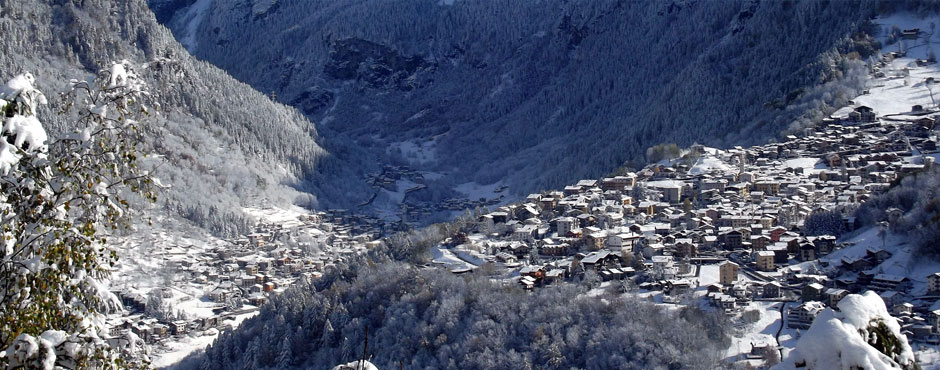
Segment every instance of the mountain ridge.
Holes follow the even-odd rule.
[[[516,197],[534,191],[561,186],[577,178],[602,176],[627,162],[638,168],[648,147],[662,143],[721,145],[758,143],[770,139],[807,115],[818,116],[844,103],[859,88],[851,76],[858,73],[845,55],[855,50],[864,59],[873,49],[864,36],[876,4],[867,2],[807,3],[718,2],[630,2],[608,1],[585,4],[557,2],[458,2],[444,6],[435,1],[343,2],[318,3],[279,1],[257,15],[253,0],[210,3],[196,28],[171,27],[177,36],[194,39],[194,54],[215,64],[262,91],[270,91],[319,122],[327,146],[343,163],[359,176],[377,169],[374,163],[406,164],[422,171],[445,174],[444,179],[428,186],[447,196],[461,183],[492,184],[502,180]],[[417,162],[403,146],[427,144],[434,160]],[[349,44],[377,45],[387,54],[349,53]],[[400,68],[389,55],[414,59],[425,68]],[[340,197],[331,197],[330,206],[347,206],[367,198],[365,193],[345,202]],[[319,178],[320,190],[332,186]],[[166,2],[150,1],[166,10]],[[176,17],[189,11],[181,6]]]
[[[35,3],[31,1],[6,0],[0,3],[4,11],[0,19],[7,37],[0,44],[0,60],[5,65],[34,72],[41,88],[51,97],[65,90],[69,80],[86,78],[113,60],[127,59],[137,66],[148,83],[151,95],[159,104],[146,145],[156,156],[150,161],[162,181],[172,185],[161,198],[165,208],[170,209],[216,234],[233,235],[245,232],[253,220],[242,212],[242,207],[263,197],[279,204],[317,204],[314,196],[293,190],[309,172],[316,172],[317,162],[327,153],[315,142],[318,136],[314,126],[294,109],[272,102],[269,98],[207,63],[191,58],[165,27],[159,24],[144,0]],[[38,113],[52,133],[70,130],[70,117],[57,115],[59,101],[50,98],[50,104]],[[0,77],[5,78],[20,71],[7,69]]]

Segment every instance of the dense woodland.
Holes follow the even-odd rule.
[[[361,358],[368,330],[367,357],[380,368],[440,369],[445,368],[476,369],[578,368],[597,369],[711,369],[719,366],[723,349],[729,344],[728,325],[720,312],[704,312],[694,308],[666,309],[617,292],[596,297],[585,296],[586,288],[570,284],[529,292],[513,287],[499,287],[484,276],[456,276],[443,270],[419,268],[396,262],[344,267],[315,283],[295,286],[266,304],[259,315],[243,323],[239,330],[226,332],[203,354],[187,359],[181,367],[209,369],[274,368],[281,369],[318,367],[326,364],[351,361]]]
[[[385,163],[415,163],[408,153],[389,143],[434,141],[436,160],[416,165],[425,170],[448,172],[435,186],[444,188],[467,181],[506,184],[517,194],[559,187],[582,178],[602,176],[626,162],[638,164],[648,147],[661,143],[724,145],[746,145],[768,140],[782,131],[815,121],[863,90],[864,63],[877,47],[870,35],[882,31],[867,21],[879,11],[908,6],[874,1],[457,1],[448,6],[439,1],[201,1],[188,8],[186,2],[151,0],[161,17],[194,54],[217,65],[261,91],[274,93],[278,100],[296,106],[318,123],[324,145],[340,160],[321,167],[323,175],[313,180],[325,204],[338,205],[367,198],[370,194],[341,194],[334,180]]]
[[[867,201],[856,212],[857,222],[862,225],[883,227],[895,233],[908,235],[912,243],[917,249],[918,253],[935,259],[940,257],[940,171],[935,167],[929,170],[903,177],[887,192]]]

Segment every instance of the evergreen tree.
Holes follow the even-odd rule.
[[[281,341],[278,347],[278,352],[275,361],[275,367],[278,369],[287,369],[291,368],[291,363],[293,359],[293,352],[292,343],[290,339],[290,335],[285,335]]]
[[[843,221],[841,213],[837,211],[829,211],[821,210],[812,213],[804,222],[803,230],[806,235],[830,235],[839,236],[847,231]]]

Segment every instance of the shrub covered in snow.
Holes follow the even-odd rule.
[[[332,369],[334,370],[378,370],[378,368],[367,360],[361,360],[359,361],[354,361],[349,363],[338,365]]]
[[[795,348],[783,362],[773,369],[780,370],[801,368],[810,370],[863,369],[875,370],[884,369],[916,369],[913,353],[905,336],[901,334],[898,322],[888,312],[883,302],[876,293],[869,291],[861,295],[853,294],[847,296],[838,303],[838,311],[826,309],[819,314],[809,329],[800,339]]]

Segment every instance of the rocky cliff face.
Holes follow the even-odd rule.
[[[334,41],[329,56],[329,60],[324,67],[324,74],[331,78],[339,80],[356,80],[370,87],[378,89],[396,89],[402,91],[409,91],[413,89],[422,87],[429,82],[427,76],[433,73],[436,66],[419,55],[405,56],[387,46],[360,39],[353,38]]]

